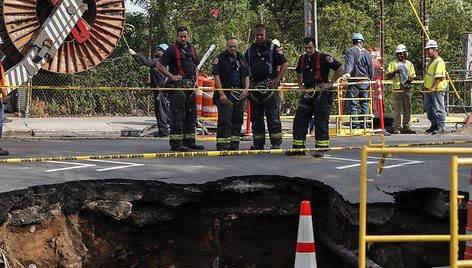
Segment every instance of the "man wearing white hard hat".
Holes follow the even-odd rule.
[[[412,79],[416,77],[415,68],[411,62],[407,60],[408,53],[405,45],[401,44],[396,47],[395,53],[398,59],[389,63],[386,73],[386,79],[392,79],[393,85],[393,108],[394,112],[393,129],[393,134],[413,134],[417,133],[410,128],[411,108],[411,98],[410,87]],[[402,126],[402,122],[401,117],[403,113],[403,129]]]
[[[430,128],[425,131],[434,134],[441,134],[445,132],[445,115],[446,115],[444,102],[444,98],[448,85],[446,79],[446,73],[445,62],[439,55],[439,47],[436,41],[430,39],[425,45],[426,56],[430,59],[424,79],[423,91],[424,95],[424,109],[431,124]]]

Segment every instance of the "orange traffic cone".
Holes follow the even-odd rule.
[[[316,261],[314,235],[312,221],[310,202],[308,201],[301,201],[300,217],[299,226],[298,232],[296,254],[295,261],[295,268],[317,268]]]

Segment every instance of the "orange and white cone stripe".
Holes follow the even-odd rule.
[[[470,186],[469,193],[469,200],[467,206],[467,221],[466,232],[467,236],[472,234],[472,199],[472,174],[470,175],[469,182]],[[472,241],[466,241],[465,246],[465,250],[464,259],[467,260],[472,260]],[[471,169],[471,174],[472,172],[472,170]]]
[[[315,245],[313,228],[311,212],[310,201],[302,201],[301,205],[299,227],[298,232],[296,252],[295,263],[294,268],[317,268],[316,262]]]

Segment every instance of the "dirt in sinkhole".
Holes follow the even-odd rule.
[[[345,202],[333,189],[315,180],[270,176],[248,176],[230,178],[201,185],[168,184],[155,180],[114,180],[84,181],[34,187],[23,190],[0,194],[0,268],[4,258],[11,267],[65,267],[69,268],[94,267],[293,267],[298,228],[300,201],[310,199],[312,208],[318,267],[357,267],[353,258],[345,257],[347,252],[356,253],[358,246],[358,205]],[[394,193],[396,204],[373,204],[368,207],[368,234],[394,234],[447,233],[449,228],[447,193],[437,189],[419,189],[411,192]],[[377,243],[369,245],[368,258],[382,267],[433,267],[449,264],[449,243],[406,243],[386,244]],[[466,205],[461,207],[461,231],[465,233]],[[463,255],[463,244],[459,253]]]

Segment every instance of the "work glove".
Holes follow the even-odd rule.
[[[351,75],[348,73],[344,74],[341,78],[343,81],[347,81],[349,77],[350,79]]]
[[[136,53],[133,49],[129,49],[129,53],[133,56],[137,54]]]

